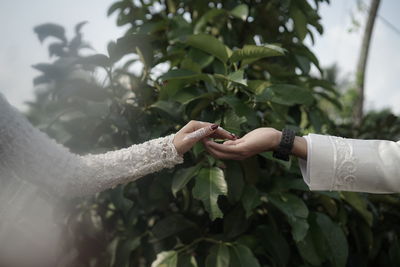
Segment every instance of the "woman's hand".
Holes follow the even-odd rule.
[[[281,132],[273,128],[258,128],[248,133],[240,139],[232,140],[227,141],[222,144],[219,144],[208,139],[204,139],[203,142],[208,152],[217,158],[224,159],[228,159],[241,160],[262,152],[267,151],[273,150],[279,145],[281,136]]]
[[[235,140],[236,136],[223,129],[216,124],[198,121],[191,121],[184,126],[181,130],[177,132],[174,138],[173,143],[178,153],[181,155],[188,151],[199,141],[206,137],[213,138]]]

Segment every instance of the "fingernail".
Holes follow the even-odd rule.
[[[237,136],[235,134],[231,133],[229,134],[233,137],[231,138],[237,139]]]
[[[211,129],[214,130],[215,130],[220,126],[217,124],[213,124],[212,126],[211,124]]]

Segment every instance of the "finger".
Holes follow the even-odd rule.
[[[188,134],[184,137],[183,141],[190,140],[194,142],[200,141],[202,139],[212,134],[217,130],[218,126],[217,124],[212,124],[212,125],[204,127],[203,127]]]
[[[244,141],[232,141],[236,143],[230,145],[224,144],[219,144],[215,142],[208,142],[207,145],[217,151],[225,153],[231,153],[236,154],[240,153],[240,146],[238,145]]]
[[[209,137],[213,138],[226,139],[233,140],[237,138],[236,135],[226,130],[220,126],[219,126],[215,132]],[[200,127],[210,126],[213,124],[206,122],[197,121],[196,123],[192,124],[192,127],[197,130]]]
[[[204,127],[213,125],[213,124],[208,122],[198,121],[192,120],[184,127],[183,128],[186,133],[190,133],[199,129],[204,128]],[[234,134],[226,130],[221,127],[217,127],[219,128],[214,132],[212,136],[209,137],[213,138],[226,139],[233,140],[237,138]]]
[[[232,133],[226,130],[221,127],[217,127],[219,128],[217,129],[214,135],[218,136],[215,138],[227,139],[231,140],[235,140],[237,137]]]
[[[221,159],[232,159],[237,160],[239,159],[238,155],[234,154],[231,154],[218,151],[207,145],[207,142],[205,142],[205,147],[208,152],[214,157]]]
[[[190,122],[185,125],[182,129],[183,129],[185,133],[190,133],[200,129],[204,127],[213,125],[212,123],[200,121],[192,120]]]

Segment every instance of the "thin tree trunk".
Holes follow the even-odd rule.
[[[364,100],[364,91],[365,75],[368,57],[371,38],[375,22],[376,17],[379,7],[381,0],[371,0],[371,4],[369,9],[367,21],[363,37],[359,58],[356,73],[356,90],[358,94],[355,105],[353,116],[356,126],[360,125],[363,116]]]

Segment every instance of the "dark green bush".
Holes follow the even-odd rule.
[[[323,32],[317,8],[324,0],[262,0],[180,1],[170,0],[134,1],[124,0],[113,3],[108,14],[118,13],[117,25],[129,27],[125,35],[108,45],[108,55],[81,56],[87,46],[82,39],[80,23],[76,28],[76,35],[71,41],[64,37],[64,28],[53,24],[39,25],[35,30],[41,41],[53,36],[57,41],[49,45],[50,56],[57,58],[53,63],[34,65],[42,74],[33,81],[40,90],[29,112],[30,120],[77,153],[97,152],[124,147],[174,132],[190,120],[213,121],[240,136],[254,128],[291,126],[303,133],[354,133],[349,125],[336,127],[321,108],[320,101],[327,101],[337,108],[341,106],[336,88],[322,78],[318,60],[303,41]],[[66,236],[78,253],[75,266],[244,266],[365,266],[398,266],[399,262],[397,196],[369,196],[364,194],[332,192],[310,192],[301,177],[296,160],[287,164],[273,159],[270,153],[265,153],[241,162],[215,160],[206,153],[201,145],[197,145],[185,158],[184,165],[148,176],[136,182],[101,193],[91,199],[77,200],[71,204],[73,211],[69,213]],[[142,67],[138,74],[137,65]]]

